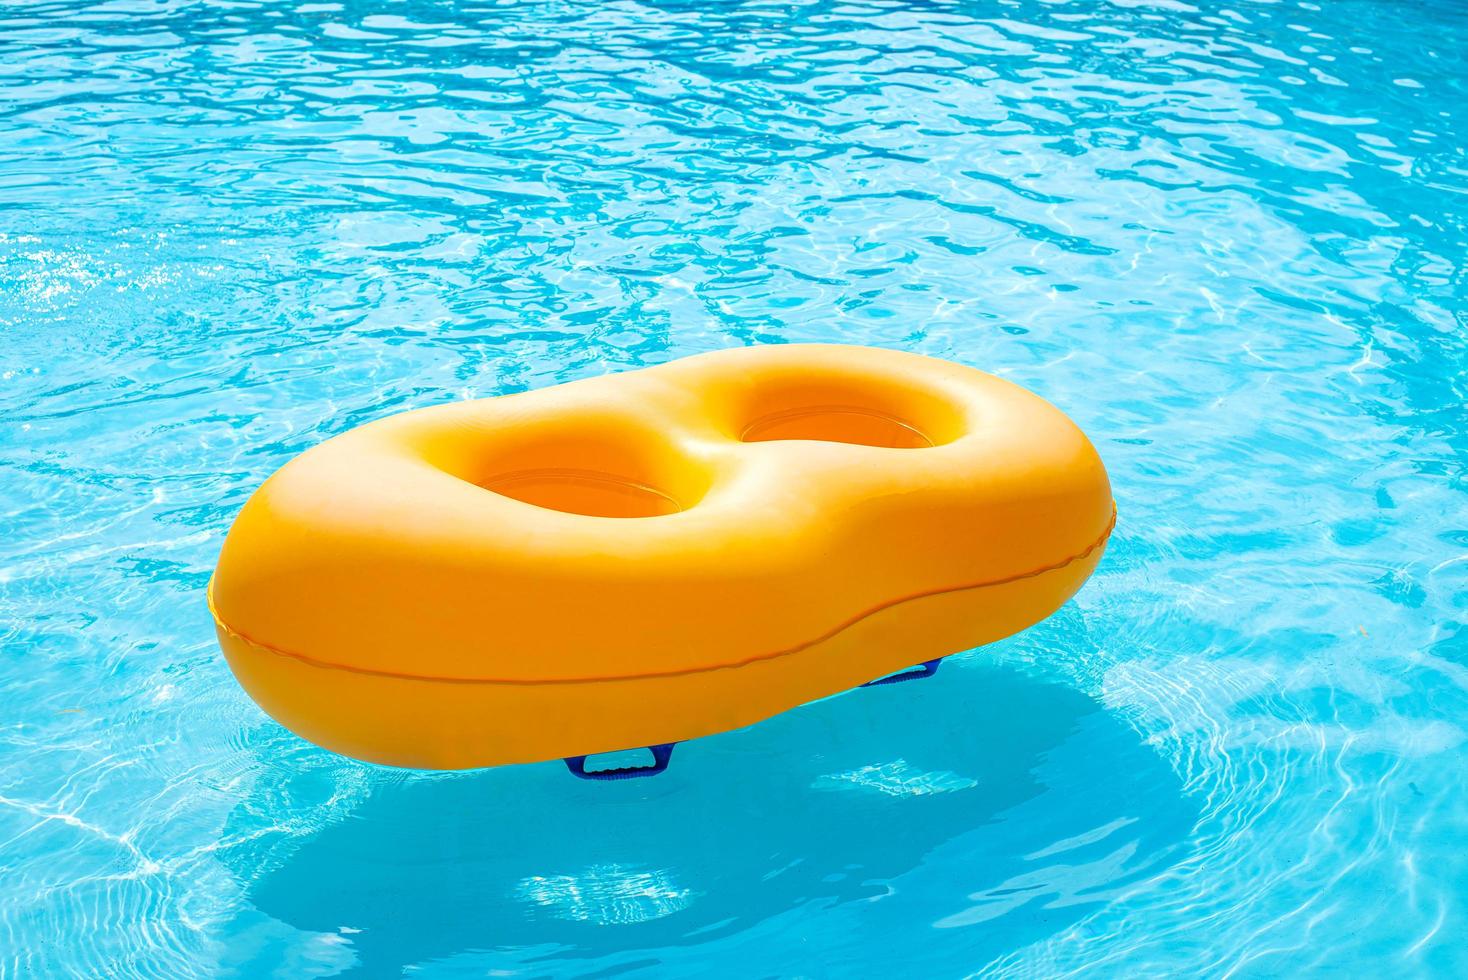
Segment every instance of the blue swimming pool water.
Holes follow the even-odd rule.
[[[0,6],[0,973],[9,976],[1157,976],[1443,976],[1467,974],[1468,416],[1468,150],[1468,8],[1449,2],[503,2],[68,2]],[[351,426],[405,408],[525,389],[733,345],[803,340],[862,342],[924,352],[992,370],[1048,396],[1091,432],[1113,475],[1121,521],[1100,572],[1074,603],[1021,637],[949,661],[935,679],[860,691],[682,748],[657,780],[588,785],[554,764],[446,776],[372,768],[314,749],[267,719],[238,688],[217,653],[203,592],[225,530],[250,491],[293,454]]]

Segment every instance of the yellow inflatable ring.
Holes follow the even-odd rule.
[[[229,532],[208,594],[221,645],[238,680],[263,708],[291,730],[335,752],[388,765],[449,769],[534,761],[669,743],[740,727],[888,673],[1008,636],[1050,615],[1078,589],[1096,566],[1115,519],[1108,478],[1091,442],[1061,412],[1033,393],[977,370],[912,354],[861,347],[792,344],[734,349],[526,393],[436,406],[384,418],[329,440],[288,463],[251,497]]]

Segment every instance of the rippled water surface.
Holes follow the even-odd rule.
[[[0,4],[0,974],[12,976],[644,976],[1459,975],[1468,974],[1468,631],[1467,412],[1468,8],[1454,2],[621,2],[11,2]],[[802,340],[861,342],[924,352],[994,371],[1048,396],[1091,432],[1112,473],[1122,519],[1098,576],[1062,613],[1015,639],[951,660],[934,680],[865,690],[680,748],[668,775],[620,784],[583,784],[557,763],[449,776],[372,768],[316,749],[269,721],[237,687],[217,652],[203,591],[228,523],[254,487],[295,453],[351,426],[405,408],[526,389],[732,345]]]

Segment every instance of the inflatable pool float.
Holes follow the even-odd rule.
[[[269,714],[303,737],[341,754],[395,766],[456,769],[564,758],[578,775],[628,776],[661,771],[678,741],[745,726],[801,704],[922,664],[896,679],[931,674],[941,657],[1009,636],[1054,613],[1092,574],[1115,521],[1108,478],[1091,442],[1058,409],[1020,387],[968,367],[902,352],[831,344],[732,349],[532,392],[425,408],[384,418],[330,439],[289,462],[250,498],[228,534],[208,594],[220,642],[239,683]],[[652,746],[652,766],[598,773],[585,765],[588,754]]]

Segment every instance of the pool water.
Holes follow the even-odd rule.
[[[334,3],[38,0],[0,9],[0,976],[276,976],[1460,976],[1468,974],[1468,485],[1468,8],[1452,2],[1061,2],[484,0]],[[577,781],[558,763],[450,775],[388,770],[329,755],[282,730],[240,691],[218,653],[203,593],[225,531],[252,489],[296,452],[399,409],[518,391],[738,344],[849,341],[923,352],[991,370],[1052,399],[1091,433],[1112,474],[1121,521],[1096,578],[1054,618],[1010,640],[947,660],[935,678],[855,691],[740,731],[681,745],[666,775],[618,784]]]

